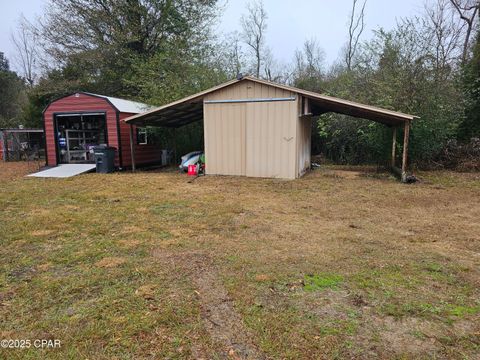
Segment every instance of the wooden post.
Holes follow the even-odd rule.
[[[130,144],[131,160],[132,172],[135,172],[136,168],[135,163],[135,142],[134,136],[133,125],[130,125]]]
[[[402,182],[406,182],[407,174],[407,170],[408,150],[409,137],[410,125],[410,121],[407,120],[405,121],[404,132],[403,155],[402,160],[402,173],[401,178]]]
[[[396,146],[397,128],[393,126],[392,143],[391,161],[391,166],[392,168],[395,167],[396,150]]]

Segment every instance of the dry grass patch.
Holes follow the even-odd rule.
[[[44,167],[44,162],[4,162],[2,159],[0,162],[0,181],[10,181],[22,178],[26,175],[38,171],[43,165]]]
[[[55,352],[41,353],[31,350],[15,353],[0,350],[0,358],[40,358],[181,358],[261,357],[283,359],[459,358],[474,359],[480,358],[480,221],[480,176],[442,172],[419,173],[422,182],[406,186],[374,168],[327,167],[295,181],[202,176],[190,184],[184,174],[155,172],[122,173],[106,175],[88,174],[68,179],[26,179],[22,176],[0,172],[0,201],[3,205],[0,226],[2,232],[0,292],[2,330],[26,338],[46,333],[62,340],[62,348]]]
[[[43,263],[45,264],[41,264],[37,266],[37,269],[40,271],[47,271],[52,268],[52,263]]]
[[[134,239],[122,239],[124,240],[119,240],[118,243],[123,247],[128,248],[126,249],[134,248],[138,246],[142,243],[142,241]]]
[[[105,268],[111,268],[116,267],[122,265],[126,262],[126,258],[116,257],[106,257],[98,261],[94,264],[98,267]]]
[[[141,227],[133,225],[131,225],[123,227],[122,232],[123,233],[129,234],[133,234],[145,231]]]
[[[154,298],[156,287],[155,285],[149,284],[148,285],[144,285],[140,286],[136,291],[135,289],[135,295],[142,297],[147,300],[153,300]]]
[[[43,229],[40,229],[30,232],[30,235],[36,237],[47,236],[52,234],[56,231],[53,230]]]

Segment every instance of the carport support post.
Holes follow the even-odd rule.
[[[174,159],[175,165],[177,162],[177,133],[176,128],[173,128],[173,133],[174,149]]]
[[[134,134],[133,125],[130,125],[130,146],[131,158],[132,172],[135,172],[136,168],[135,161],[135,153]]]
[[[410,121],[406,119],[404,127],[404,137],[403,150],[402,165],[402,169],[401,178],[402,182],[406,182],[407,174],[407,170],[408,150],[409,137],[410,125]]]
[[[392,141],[392,145],[391,162],[391,167],[393,168],[395,167],[396,149],[397,127],[393,127]]]

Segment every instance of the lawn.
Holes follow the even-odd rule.
[[[58,339],[62,345],[55,349],[0,349],[1,359],[90,359],[227,358],[318,359],[371,358],[418,359],[425,358],[480,359],[480,174],[434,172],[418,174],[422,182],[404,186],[387,174],[367,168],[323,168],[295,181],[206,176],[189,183],[187,176],[173,172],[148,172],[83,175],[68,179],[35,179],[22,176],[33,169],[24,164],[0,163],[0,232],[1,236],[0,319],[1,339]]]

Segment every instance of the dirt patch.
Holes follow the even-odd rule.
[[[126,259],[119,257],[106,257],[101,260],[95,263],[95,264],[97,267],[106,268],[111,268],[119,266],[125,263],[126,261]]]
[[[204,326],[213,341],[219,347],[219,353],[215,354],[221,358],[240,359],[261,359],[265,358],[252,340],[253,337],[245,327],[241,317],[235,309],[233,301],[228,294],[217,275],[217,271],[210,258],[201,253],[189,252],[170,254],[160,250],[154,251],[154,256],[169,260],[187,270],[196,288],[195,292],[198,297],[201,308],[201,314]],[[197,357],[202,357],[197,348],[193,348],[192,353]]]
[[[364,318],[360,325],[362,331],[352,338],[358,349],[364,349],[363,355],[355,354],[361,358],[373,358],[379,355],[397,358],[422,358],[426,356],[429,358],[435,358],[440,355],[442,349],[442,345],[437,339],[438,334],[444,333],[448,331],[446,326],[426,320],[412,317],[397,319],[389,316],[385,317],[381,317],[371,314],[363,314]]]
[[[33,267],[29,266],[22,266],[12,270],[8,275],[12,278],[18,280],[29,282],[35,274],[37,270]]]
[[[379,318],[373,317],[370,320],[377,325],[382,343],[387,344],[390,351],[395,354],[422,355],[428,354],[432,355],[439,350],[439,345],[434,337],[437,334],[441,332],[441,330],[433,327],[439,327],[427,321],[414,318],[408,318],[396,320],[392,317]]]
[[[325,174],[329,176],[332,176],[345,179],[354,179],[358,178],[362,176],[362,172],[358,171],[340,170],[327,170]]]
[[[220,343],[225,352],[223,355],[240,359],[258,359],[263,358],[256,346],[251,342],[251,338],[244,326],[241,318],[234,308],[232,299],[228,295],[226,291],[219,281],[215,271],[211,268],[200,268],[195,281],[202,308],[202,316],[206,328],[212,338],[215,342]]]

